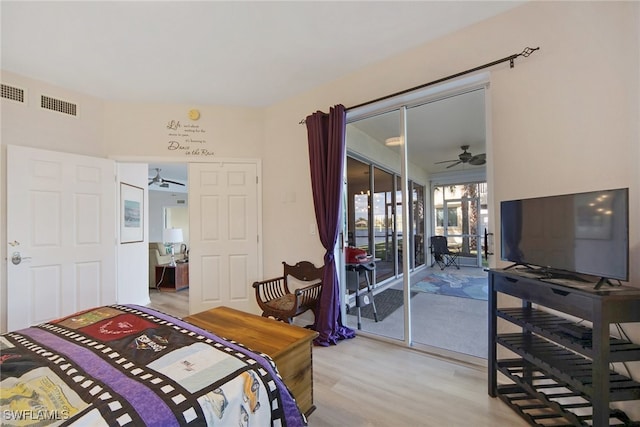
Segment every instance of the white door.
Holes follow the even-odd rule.
[[[190,313],[195,313],[219,306],[227,306],[249,312],[259,312],[252,283],[258,279],[259,257],[258,226],[258,200],[257,165],[253,163],[189,163],[189,196],[190,238],[189,261]]]
[[[115,226],[116,222],[115,195],[115,163],[111,160],[11,145],[7,147],[7,317],[7,327],[9,331],[40,323],[92,307],[116,302]]]

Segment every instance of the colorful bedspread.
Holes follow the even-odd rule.
[[[246,426],[306,426],[306,421],[268,356],[254,353],[234,342],[227,341],[183,321],[144,307],[129,305],[112,305],[93,309],[58,320],[0,336],[0,379],[1,425],[45,425],[175,426],[182,425]]]

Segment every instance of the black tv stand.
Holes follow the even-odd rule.
[[[640,382],[610,368],[610,362],[640,362],[640,344],[610,336],[611,324],[640,322],[640,289],[622,285],[614,292],[586,287],[574,288],[531,277],[528,273],[511,270],[489,270],[489,307],[488,392],[490,396],[500,398],[533,426],[557,425],[586,427],[635,426],[640,425],[640,420],[632,420],[622,411],[609,406],[613,402],[640,401]],[[574,317],[586,320],[576,329]],[[519,300],[497,298],[499,294],[508,295]]]

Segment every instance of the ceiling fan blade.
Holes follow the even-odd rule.
[[[163,179],[163,182],[166,183],[170,183],[172,184],[184,186],[185,184],[178,182],[165,179]]]
[[[486,163],[486,153],[482,153],[474,156],[469,160],[469,163],[472,165],[482,165]]]
[[[449,162],[460,162],[460,160],[456,160],[458,159],[454,160],[451,160],[436,162],[434,164],[451,163]]]
[[[464,163],[460,160],[457,161],[457,162],[446,167],[449,168],[459,165],[458,164]]]
[[[154,180],[150,180],[152,181],[149,181],[148,185],[150,186],[151,185],[154,183]]]

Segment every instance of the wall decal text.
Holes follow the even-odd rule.
[[[189,123],[184,125],[178,120],[169,120],[166,125],[168,141],[167,142],[167,150],[176,153],[180,153],[186,156],[213,156],[214,152],[207,147],[206,130],[198,124]]]

